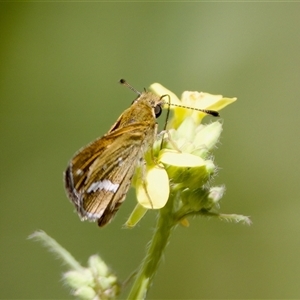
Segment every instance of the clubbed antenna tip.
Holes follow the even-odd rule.
[[[129,84],[127,82],[125,79],[120,79],[119,82],[120,83],[125,86],[127,87],[136,93],[140,96],[141,94],[142,93],[138,91]]]

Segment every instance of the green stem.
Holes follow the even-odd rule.
[[[162,257],[163,252],[167,245],[173,228],[176,223],[174,223],[172,212],[173,201],[169,199],[167,204],[164,208],[160,209],[156,227],[148,251],[144,260],[136,276],[135,281],[129,294],[127,300],[138,300],[145,299],[148,291],[151,285],[156,271],[158,267],[160,261]]]

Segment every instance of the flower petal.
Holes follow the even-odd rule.
[[[205,161],[200,157],[192,154],[186,153],[182,153],[174,150],[164,149],[160,151],[160,156],[159,161],[163,162],[162,163],[174,166],[181,167],[193,167],[205,165]]]
[[[218,111],[237,100],[237,98],[225,98],[224,99],[222,95],[215,95],[203,92],[189,91],[185,91],[182,95],[181,100],[183,105],[185,105],[192,108],[209,109]]]
[[[151,90],[156,94],[160,96],[167,95],[171,96],[170,97],[170,103],[178,105],[182,105],[182,103],[174,93],[167,89],[165,87],[158,83],[153,83],[150,87]],[[166,101],[168,101],[167,99]]]
[[[148,168],[145,178],[145,184],[139,184],[136,188],[136,193],[139,204],[146,208],[151,209],[158,209],[164,207],[169,197],[170,190],[168,174],[164,168],[157,165]]]
[[[221,123],[217,121],[218,122],[213,122],[207,125],[200,127],[199,125],[199,131],[195,134],[194,139],[194,143],[196,147],[196,148],[201,146],[206,148],[207,151],[211,150],[216,144],[220,137],[221,133],[223,129]]]
[[[207,114],[193,109],[206,109],[218,111],[222,109],[228,105],[234,102],[238,98],[225,98],[221,95],[214,95],[207,93],[201,92],[197,92],[185,91],[182,95],[181,101],[181,105],[188,107],[189,109],[185,108],[185,109],[178,107],[173,108],[174,112],[174,117],[171,121],[170,126],[177,128],[182,121],[188,116],[192,116],[193,120],[198,125]]]
[[[236,101],[238,99],[236,98],[224,98],[220,99],[214,103],[211,103],[211,104],[207,106],[207,109],[215,110],[218,111],[224,108],[230,104]]]

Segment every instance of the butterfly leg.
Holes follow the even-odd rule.
[[[183,153],[182,152],[176,143],[172,138],[169,130],[164,130],[160,132],[159,135],[162,135],[161,147],[160,147],[162,150],[163,146],[164,140],[166,140],[170,143],[174,150],[178,151],[179,153]],[[166,133],[167,137],[165,139],[165,135]]]

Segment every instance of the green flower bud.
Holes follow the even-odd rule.
[[[110,274],[109,269],[102,259],[97,255],[92,255],[88,260],[88,266],[92,273],[93,274],[97,276],[106,276]]]
[[[218,187],[211,187],[209,191],[209,193],[207,197],[207,203],[209,203],[210,204],[205,207],[206,209],[210,209],[213,207],[219,208],[219,201],[223,196],[223,195],[225,192],[225,186],[220,186]]]
[[[183,190],[181,194],[182,198],[182,207],[179,214],[183,216],[190,213],[195,212],[197,212],[204,208],[204,207],[208,193],[207,189],[202,188],[198,188],[198,189],[191,190],[189,189]]]
[[[90,287],[86,286],[85,286],[83,287],[82,287],[73,292],[73,295],[79,298],[80,299],[84,300],[99,299],[99,300],[104,298],[97,297],[97,295],[95,291]]]
[[[79,288],[83,286],[93,286],[94,284],[94,279],[91,271],[87,269],[84,269],[82,272],[74,270],[68,271],[63,274],[63,279],[65,283],[73,289],[77,290]]]
[[[130,216],[124,225],[124,227],[131,228],[133,228],[142,218],[146,213],[148,210],[148,209],[138,203],[137,203],[135,207]]]
[[[63,280],[68,286],[72,288],[74,295],[81,299],[115,299],[117,294],[119,293],[119,287],[116,276],[113,274],[111,272],[107,266],[101,259],[98,255],[92,255],[88,261],[88,268],[84,268],[83,267],[81,271],[77,270],[66,271],[63,275]]]
[[[194,143],[196,150],[192,152],[195,156],[198,152],[200,156],[204,158],[208,155],[210,151],[214,148],[220,137],[222,130],[222,125],[221,123],[217,121],[218,122],[213,122],[207,125],[201,125],[197,127],[196,132],[194,139]]]

